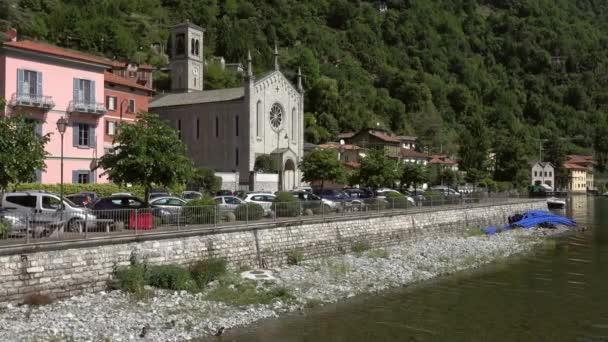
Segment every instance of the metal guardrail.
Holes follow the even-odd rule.
[[[105,103],[94,102],[78,101],[71,101],[68,106],[67,111],[69,113],[80,113],[87,114],[102,115],[106,113]]]
[[[32,107],[39,108],[52,109],[55,105],[52,97],[36,94],[21,94],[13,93],[9,102],[9,105],[14,106]]]
[[[267,203],[262,206],[244,205],[234,208],[222,208],[218,206],[184,206],[171,209],[163,208],[111,210],[72,212],[51,211],[34,213],[14,211],[6,211],[0,215],[0,249],[22,245],[63,243],[75,241],[137,236],[153,234],[172,234],[176,232],[219,229],[259,227],[277,224],[300,223],[308,221],[326,221],[376,217],[438,210],[461,209],[521,202],[523,198],[517,197],[493,197],[489,198],[461,197],[453,198],[429,199],[412,203],[405,198],[367,199],[331,203],[323,201],[302,201],[279,203]]]

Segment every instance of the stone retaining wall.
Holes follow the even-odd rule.
[[[236,229],[220,229],[200,232],[183,237],[93,246],[88,242],[89,246],[23,253],[0,256],[0,302],[20,302],[26,294],[41,292],[57,298],[104,290],[115,267],[129,264],[133,258],[153,264],[177,263],[186,264],[201,258],[226,258],[234,266],[240,265],[274,267],[284,264],[290,251],[298,250],[306,258],[325,256],[348,252],[355,242],[364,241],[375,247],[385,246],[425,236],[442,236],[448,234],[460,234],[471,228],[505,223],[509,215],[531,209],[546,209],[546,202],[530,200],[516,203],[461,209],[437,210],[403,214],[391,214],[376,218],[339,220],[331,222],[295,223],[267,227],[261,226]]]

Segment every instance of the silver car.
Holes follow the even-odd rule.
[[[234,212],[238,206],[246,202],[244,202],[244,201],[239,198],[235,196],[216,196],[218,197],[214,197],[214,201],[215,201],[220,211],[225,212]]]
[[[162,209],[159,213],[162,219],[166,222],[177,222],[181,215],[184,206],[188,202],[180,198],[174,197],[158,197],[150,200],[149,203],[153,208],[160,208]]]
[[[86,228],[91,229],[96,227],[96,216],[89,209],[79,207],[64,197],[62,209],[60,197],[56,194],[44,191],[25,191],[23,192],[17,192],[5,193],[2,199],[2,206],[10,212],[26,216],[32,226],[42,226],[52,229],[61,227],[68,231],[75,232],[83,232]]]
[[[245,196],[244,201],[250,203],[254,203],[260,205],[264,210],[265,215],[269,215],[271,211],[272,204],[276,196],[272,194],[268,193],[263,193],[249,193]]]

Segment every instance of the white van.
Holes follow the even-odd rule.
[[[55,228],[63,227],[66,231],[77,232],[83,232],[85,228],[90,229],[96,227],[96,216],[89,209],[79,207],[64,197],[64,211],[61,210],[61,201],[59,195],[44,191],[34,190],[36,191],[28,191],[4,193],[1,203],[2,207],[9,212],[14,213],[25,218],[32,224]]]

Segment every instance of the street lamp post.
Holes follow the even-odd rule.
[[[63,214],[64,205],[63,200],[63,189],[64,179],[63,172],[64,168],[63,153],[63,149],[64,135],[67,125],[67,120],[62,116],[57,122],[57,128],[61,136],[61,140],[60,163],[60,199],[61,203],[60,205],[62,216]]]
[[[282,191],[283,189],[283,180],[284,182],[283,175],[283,162],[282,157],[278,152],[278,151],[280,147],[280,136],[281,132],[285,131],[285,128],[282,128],[277,131],[277,157],[279,164],[279,190]],[[289,138],[286,132],[285,135],[284,139],[288,140],[288,148],[289,146]]]

